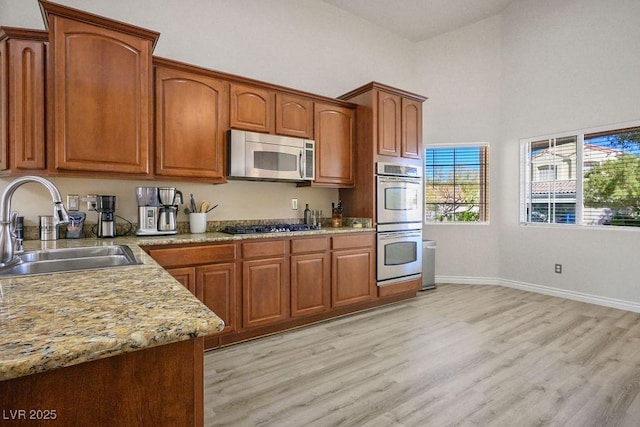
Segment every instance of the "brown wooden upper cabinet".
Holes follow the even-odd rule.
[[[312,139],[313,135],[313,100],[304,97],[271,89],[237,83],[232,83],[230,91],[230,127],[245,130]]]
[[[275,93],[271,90],[245,85],[232,83],[230,89],[230,127],[247,130],[266,133],[274,133],[274,115]]]
[[[228,83],[210,76],[197,68],[154,57],[155,71],[155,143],[156,159],[155,176],[191,178],[216,183],[225,182],[226,125],[227,121]]]
[[[374,82],[372,82],[340,97],[339,99],[350,101],[369,109],[363,114],[362,129],[363,134],[369,134],[376,151],[373,155],[421,160],[422,154],[422,104],[427,98]],[[375,129],[366,129],[373,124]]]
[[[354,118],[354,109],[323,103],[315,102],[315,130],[314,134],[316,153],[316,171],[314,185],[340,187],[353,187],[355,182],[354,173],[354,131],[355,127]]]
[[[402,131],[401,140],[401,157],[418,159],[422,159],[422,101],[418,101],[406,98],[402,98],[401,104],[402,110],[402,116],[401,127]]]
[[[396,94],[378,90],[378,143],[377,154],[387,156],[420,159],[422,143],[422,103]]]
[[[29,171],[45,169],[45,69],[48,33],[44,31],[30,30],[16,28],[2,27],[0,31],[0,170],[9,170],[13,173],[25,173]]]
[[[275,133],[277,134],[303,138],[309,139],[313,139],[313,127],[314,117],[313,102],[309,99],[289,94],[277,92],[275,96],[275,118],[276,122]]]
[[[377,151],[378,155],[396,156],[400,156],[401,134],[401,96],[381,91],[378,91],[378,128]]]
[[[150,161],[152,110],[152,51],[159,34],[155,32],[132,26],[45,1],[40,1],[40,5],[47,17],[50,39],[49,73],[50,78],[48,114],[52,131],[54,169],[58,171],[99,172],[130,174],[150,174]]]

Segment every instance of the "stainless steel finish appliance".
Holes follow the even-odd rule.
[[[244,131],[232,129],[230,133],[230,143],[229,178],[277,181],[311,181],[315,179],[315,141],[306,139]]]
[[[436,246],[436,242],[432,240],[423,240],[423,244],[422,247],[423,251],[422,264],[422,290],[432,289],[436,287],[435,276],[435,264]]]
[[[177,222],[178,204],[183,204],[183,200],[182,193],[174,187],[136,187],[136,195],[138,203],[138,229],[136,234],[140,236],[149,235],[168,235],[177,234]]]
[[[377,253],[376,272],[378,287],[402,281],[418,278],[422,272],[422,232],[423,192],[421,167],[416,166],[379,162],[377,166],[377,196],[376,205],[377,237]]]
[[[116,196],[110,195],[98,195],[96,198],[96,210],[98,213],[98,222],[96,235],[103,238],[112,237],[116,237],[115,215],[116,201]]]
[[[378,225],[377,230],[377,278],[378,286],[381,286],[404,280],[416,278],[422,273],[422,234],[421,223],[405,223],[401,224],[396,224]]]
[[[422,222],[423,202],[423,189],[421,175],[419,167],[392,164],[379,162],[377,165],[377,223]]]
[[[276,233],[295,232],[317,230],[320,228],[316,225],[304,224],[251,224],[249,225],[227,226],[220,230],[224,233],[236,235],[237,234],[255,234]]]

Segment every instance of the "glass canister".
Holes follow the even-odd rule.
[[[85,212],[69,212],[69,223],[67,224],[67,228],[66,239],[78,239],[83,237],[83,229],[86,216]]]

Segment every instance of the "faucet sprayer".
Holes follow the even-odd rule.
[[[26,183],[31,182],[36,182],[41,184],[47,188],[52,198],[53,204],[53,215],[55,225],[67,223],[69,222],[68,214],[63,204],[60,193],[56,186],[50,181],[44,178],[36,176],[24,176],[15,179],[7,185],[0,198],[0,267],[1,267],[13,262],[16,242],[15,229],[15,221],[16,215],[11,215],[11,200],[13,195],[17,188]]]

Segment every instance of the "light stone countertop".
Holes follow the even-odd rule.
[[[140,246],[205,243],[277,237],[325,235],[359,232],[374,232],[373,228],[356,228],[345,227],[338,229],[326,229],[314,231],[249,235],[231,235],[219,232],[146,237],[122,237],[111,239],[84,239],[43,242],[37,240],[25,241],[25,251],[34,250],[118,244],[128,245],[142,265],[104,269],[0,279],[0,381],[165,344],[207,335],[221,331],[224,326],[223,321],[198,300],[142,250]]]

